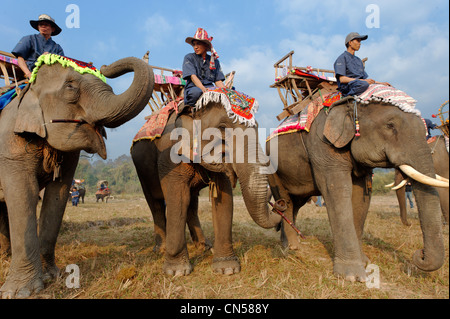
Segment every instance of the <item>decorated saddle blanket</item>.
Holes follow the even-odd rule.
[[[388,103],[398,107],[405,112],[412,113],[421,116],[420,110],[414,108],[417,102],[417,101],[410,96],[404,92],[400,90],[390,86],[386,86],[381,84],[371,84],[366,91],[359,95],[360,96],[355,96],[356,101],[364,104],[368,104],[372,101]]]
[[[17,95],[15,88],[13,88],[3,93],[0,97],[0,111],[16,97]],[[18,86],[21,90],[22,89],[28,84],[22,84]]]
[[[278,135],[296,132],[302,130],[309,131],[312,123],[320,111],[324,107],[331,107],[332,104],[340,100],[342,97],[340,93],[336,92],[323,97],[320,97],[313,101],[298,114],[288,117],[280,124],[276,130],[271,133],[267,139],[267,141]],[[358,102],[364,104],[369,104],[371,101],[387,103],[399,107],[402,111],[415,114],[420,117],[421,115],[420,111],[414,107],[417,101],[404,92],[393,87],[387,86],[380,84],[371,84],[367,90],[358,96],[351,97]]]
[[[146,122],[141,128],[136,135],[133,140],[133,144],[138,141],[144,139],[148,139],[153,140],[161,136],[165,128],[170,115],[174,112],[178,113],[178,107],[180,102],[181,104],[182,98],[172,101],[164,107],[151,115]]]
[[[200,97],[195,106],[194,111],[195,112],[199,110],[210,102],[221,103],[224,107],[228,115],[234,122],[239,121],[239,123],[244,124],[249,127],[254,127],[256,124],[255,115],[259,107],[259,105],[256,99],[245,94],[228,88],[214,88],[206,92]]]
[[[267,139],[267,142],[274,137],[280,135],[292,133],[304,130],[305,131],[309,132],[309,131],[314,120],[322,109],[323,107],[328,108],[335,102],[340,100],[342,96],[339,92],[334,92],[314,100],[305,107],[301,112],[294,115],[288,117],[271,133]]]

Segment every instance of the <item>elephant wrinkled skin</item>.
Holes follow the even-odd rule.
[[[153,73],[146,63],[136,58],[124,58],[100,69],[106,77],[113,78],[134,70],[134,81],[123,94],[115,95],[110,86],[91,74],[80,74],[69,67],[64,69],[59,63],[41,66],[35,81],[0,112],[0,218],[1,244],[10,237],[12,259],[6,281],[0,289],[1,298],[24,298],[44,288],[44,279],[56,276],[60,272],[56,266],[54,253],[57,237],[69,194],[69,190],[78,161],[81,149],[91,153],[98,153],[102,158],[106,159],[106,150],[103,138],[105,134],[104,127],[115,128],[139,114],[146,105],[152,93],[154,80]],[[36,215],[39,191],[45,187],[45,193],[38,222]],[[51,123],[52,119],[78,120],[78,123]],[[9,224],[10,234],[6,234],[5,230]]]
[[[232,239],[233,198],[232,187],[239,178],[245,204],[251,216],[258,225],[269,229],[280,223],[280,218],[268,210],[266,201],[268,188],[267,175],[259,173],[262,166],[259,162],[253,163],[223,160],[227,154],[236,154],[238,150],[245,150],[245,159],[257,152],[257,134],[255,128],[248,128],[250,133],[255,133],[253,143],[249,142],[235,146],[239,143],[227,144],[224,136],[227,129],[247,130],[244,125],[232,121],[221,104],[210,103],[192,115],[186,107],[180,115],[172,113],[161,137],[155,140],[143,139],[134,143],[131,153],[146,199],[154,219],[154,229],[157,247],[165,247],[165,258],[164,271],[171,275],[175,274],[188,275],[192,270],[186,246],[185,231],[187,222],[194,242],[201,243],[205,242],[197,215],[198,201],[198,192],[213,182],[216,195],[211,197],[214,230],[215,236],[213,266],[214,271],[224,274],[232,274],[240,271],[240,263],[233,250]],[[177,128],[184,129],[190,137],[189,147],[193,146],[193,124],[195,120],[201,121],[201,137],[206,128],[219,128],[222,135],[218,140],[221,151],[217,162],[193,161],[194,150],[190,148],[185,157],[186,161],[174,162],[171,157],[171,150],[177,152],[177,140],[172,140],[170,136],[173,130]],[[210,142],[202,139],[198,153],[202,154]],[[254,145],[249,149],[248,144]]]
[[[430,148],[436,174],[444,178],[449,179],[449,154],[447,151],[445,144],[444,137],[440,136],[436,141],[428,144]],[[441,211],[445,223],[449,223],[449,188],[437,188],[439,195]],[[411,225],[407,219],[407,215],[405,191],[405,187],[401,187],[395,191],[399,204],[401,221],[404,225],[409,226]],[[407,178],[400,170],[395,170],[395,185],[397,185]]]
[[[269,178],[275,199],[284,198],[289,205],[285,213],[292,221],[299,210],[312,195],[322,195],[325,200],[333,237],[334,249],[334,273],[349,280],[366,281],[365,264],[369,261],[362,249],[362,235],[371,195],[367,186],[371,182],[372,168],[379,167],[390,168],[399,167],[405,164],[430,177],[434,177],[435,173],[429,148],[425,140],[425,130],[422,120],[414,114],[404,112],[392,105],[373,102],[367,105],[357,104],[357,111],[360,127],[360,136],[355,136],[354,103],[344,100],[331,107],[328,115],[322,109],[313,123],[309,133],[300,132],[278,136],[278,172]],[[435,188],[413,180],[413,187],[418,207],[424,242],[424,249],[416,252],[413,257],[414,265],[425,271],[435,271],[443,265],[445,255],[439,209],[439,198]],[[289,245],[292,249],[299,249],[297,234],[286,224],[284,227]],[[268,152],[270,155],[270,144],[268,144]]]

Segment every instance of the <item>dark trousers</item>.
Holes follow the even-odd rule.
[[[344,96],[348,96],[359,95],[365,92],[368,88],[370,84],[368,82],[357,79],[350,82],[343,88],[342,88],[341,92]]]

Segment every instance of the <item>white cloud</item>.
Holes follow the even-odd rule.
[[[151,47],[160,45],[164,43],[170,39],[173,28],[172,24],[168,21],[164,15],[157,14],[155,13],[149,17],[145,20],[143,28],[146,33],[145,38],[146,44]]]

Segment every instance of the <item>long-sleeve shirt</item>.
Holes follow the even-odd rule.
[[[50,38],[46,41],[45,37],[40,34],[34,34],[25,36],[20,40],[12,51],[12,53],[17,57],[21,57],[25,60],[28,67],[31,72],[33,71],[36,62],[39,56],[46,52],[47,52],[64,56],[64,52],[61,46],[55,42]]]

